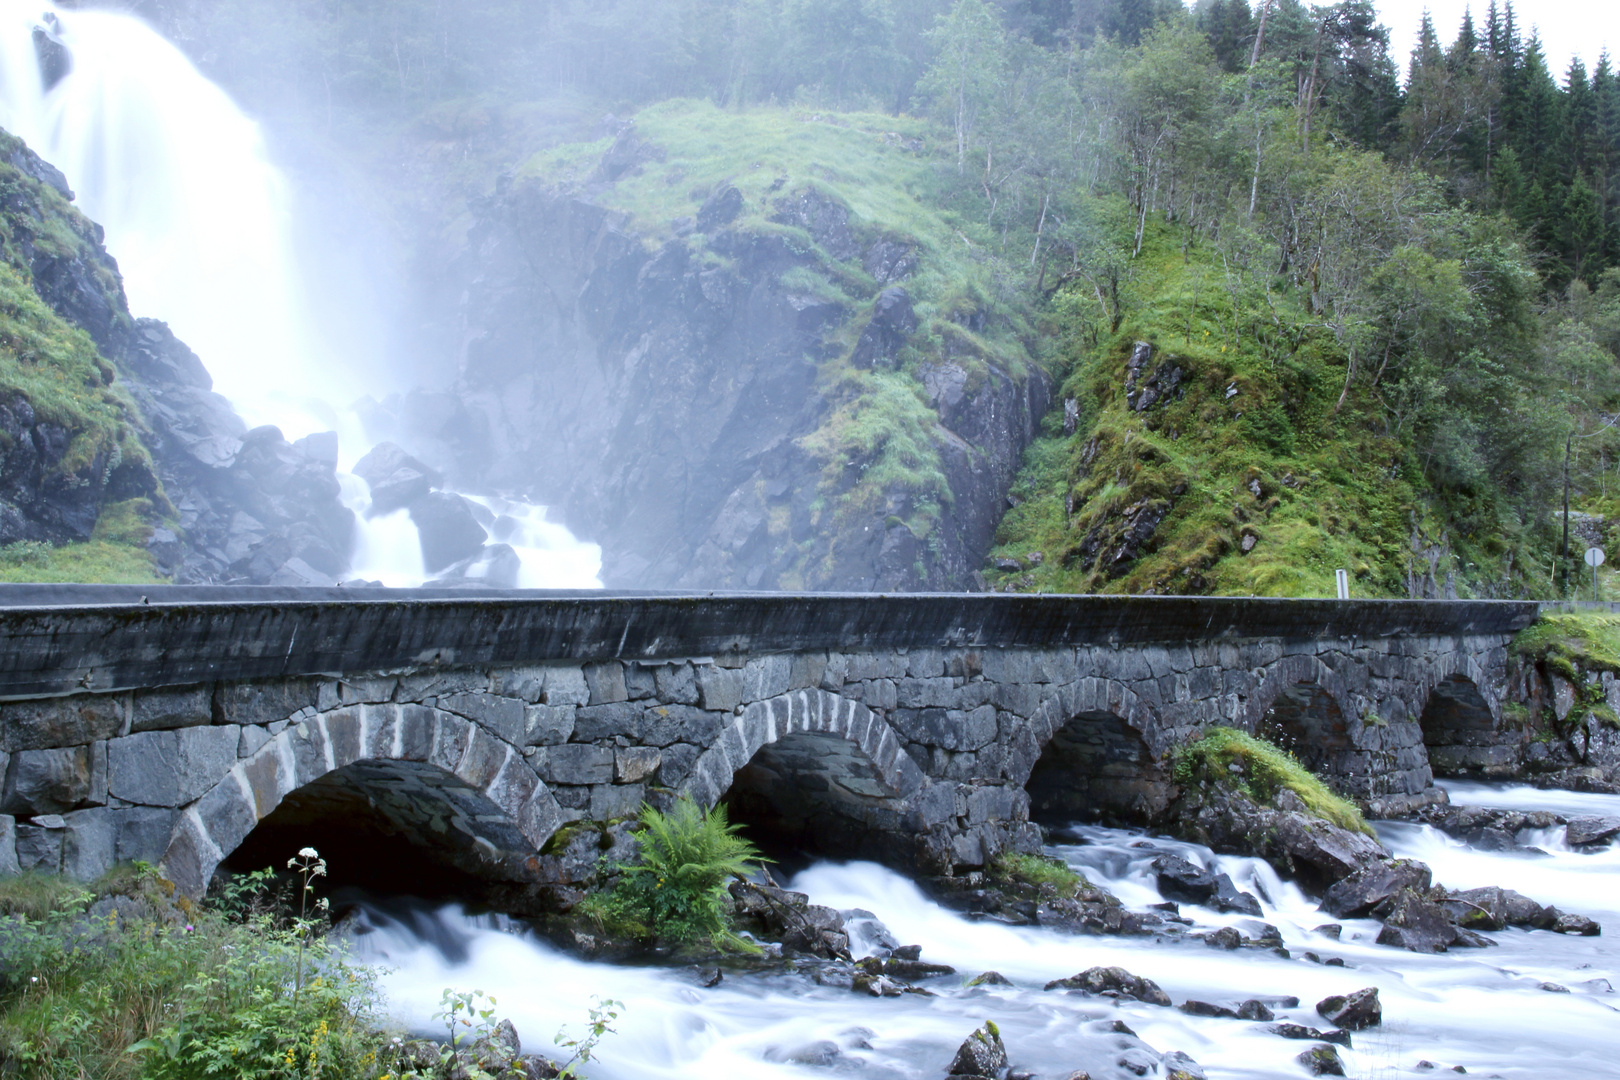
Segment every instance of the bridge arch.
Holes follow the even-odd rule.
[[[1344,681],[1340,674],[1313,655],[1300,654],[1284,657],[1267,671],[1249,709],[1249,730],[1257,737],[1267,740],[1292,753],[1305,767],[1329,780],[1354,771],[1353,761],[1359,750],[1354,736],[1358,715]]]
[[[340,791],[363,798],[401,830],[460,868],[490,879],[525,880],[533,856],[562,822],[555,798],[517,749],[473,721],[430,706],[387,703],[345,707],[292,722],[249,757],[237,762],[216,784],[181,812],[162,861],[167,876],[189,895],[202,895],[215,869],[289,799],[331,797]]]
[[[1141,731],[1122,717],[1105,709],[1078,712],[1057,728],[1040,753],[1024,785],[1030,800],[1030,819],[1045,825],[1063,825],[1084,821],[1115,825],[1146,825],[1166,810],[1173,796],[1173,781]]]
[[[802,689],[748,705],[695,764],[682,789],[706,808],[723,802],[763,845],[797,853],[816,852],[849,858],[867,856],[893,861],[907,857],[904,845],[897,851],[893,843],[911,799],[928,784],[927,777],[904,750],[900,739],[884,718],[861,703],[818,689]]]
[[[1440,678],[1428,689],[1418,721],[1431,769],[1436,776],[1490,775],[1494,772],[1508,772],[1517,763],[1517,746],[1523,739],[1523,733],[1515,731],[1504,732],[1498,720],[1499,708],[1495,708],[1475,680],[1458,665],[1459,670],[1454,670]]]

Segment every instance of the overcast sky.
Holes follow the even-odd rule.
[[[1620,0],[1519,0],[1513,7],[1526,35],[1533,24],[1538,29],[1552,71],[1560,77],[1566,72],[1572,56],[1580,55],[1590,71],[1606,45],[1614,64],[1620,57]],[[1443,44],[1449,44],[1454,38],[1466,8],[1471,10],[1481,31],[1490,0],[1375,0],[1375,4],[1392,33],[1392,53],[1404,71],[1413,48],[1423,11],[1430,11]]]

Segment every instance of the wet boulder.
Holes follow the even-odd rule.
[[[1189,1015],[1218,1018],[1238,1018],[1238,1012],[1231,1008],[1193,999],[1189,999],[1179,1006],[1179,1010]]]
[[[1008,1066],[1007,1053],[997,1027],[993,1021],[987,1021],[982,1027],[972,1032],[960,1046],[947,1071],[947,1075],[958,1077],[998,1077]]]
[[[1404,948],[1413,952],[1435,953],[1444,951],[1457,940],[1457,931],[1446,910],[1415,889],[1407,888],[1395,895],[1389,902],[1389,913],[1385,916],[1384,925],[1377,938],[1377,943]]]
[[[1284,1038],[1294,1040],[1317,1040],[1336,1043],[1347,1047],[1351,1046],[1351,1035],[1342,1029],[1332,1029],[1326,1032],[1307,1026],[1289,1022],[1274,1024],[1268,1030],[1272,1033]]]
[[[1333,1025],[1348,1031],[1356,1031],[1379,1025],[1382,1019],[1381,1007],[1377,987],[1368,987],[1346,995],[1336,995],[1325,998],[1317,1004],[1316,1011]]]
[[[1258,917],[1262,912],[1258,899],[1249,893],[1238,890],[1229,875],[1198,866],[1178,856],[1166,854],[1155,859],[1153,863],[1159,890],[1168,899],[1212,907],[1220,911],[1236,911]]]
[[[417,528],[425,567],[430,574],[437,574],[466,559],[471,559],[482,552],[487,534],[474,513],[468,500],[459,495],[446,492],[432,492],[411,503],[409,509],[411,519]]]
[[[376,516],[407,507],[442,484],[443,476],[393,443],[384,442],[376,445],[354,465],[353,473],[367,483],[373,500],[367,516]]]
[[[1459,928],[1474,931],[1498,931],[1510,926],[1530,926],[1540,918],[1544,909],[1539,903],[1513,890],[1491,886],[1480,888],[1447,892],[1440,904]]]
[[[1152,980],[1134,975],[1122,968],[1097,966],[1065,979],[1055,980],[1046,984],[1045,990],[1078,990],[1092,995],[1128,998],[1151,1004],[1169,1007],[1172,1003],[1167,994]]]
[[[1545,908],[1532,925],[1539,929],[1551,930],[1557,933],[1578,936],[1598,936],[1602,933],[1600,924],[1586,916],[1574,913],[1566,913],[1553,906]]]
[[[1237,1018],[1252,1021],[1268,1022],[1275,1019],[1275,1014],[1265,1003],[1257,999],[1248,999],[1241,1003],[1237,1011]]]
[[[1346,1076],[1344,1063],[1336,1048],[1330,1045],[1323,1044],[1314,1047],[1298,1055],[1296,1059],[1312,1076]]]
[[[807,894],[788,891],[770,884],[735,881],[728,888],[736,908],[736,915],[742,925],[764,936],[781,942],[784,948],[829,959],[848,957],[849,941],[842,915],[835,909],[810,903]]]
[[[1320,908],[1337,918],[1360,918],[1369,916],[1403,889],[1426,893],[1430,887],[1432,875],[1429,866],[1418,861],[1397,859],[1377,862],[1364,867],[1330,887],[1324,895]]]
[[[1566,827],[1566,842],[1570,847],[1579,848],[1609,843],[1620,835],[1620,816],[1583,816],[1570,819]]]
[[[1189,1055],[1180,1051],[1172,1051],[1163,1055],[1160,1064],[1166,1080],[1206,1080],[1207,1075],[1201,1066]]]

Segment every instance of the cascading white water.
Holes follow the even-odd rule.
[[[890,1080],[941,1077],[960,1040],[987,1018],[999,1025],[1016,1068],[1059,1079],[1080,1068],[1097,1078],[1129,1078],[1116,1062],[1134,1040],[1110,1029],[1121,1020],[1148,1046],[1190,1054],[1214,1080],[1295,1080],[1305,1074],[1294,1058],[1312,1043],[1279,1038],[1262,1023],[1191,1016],[1174,1009],[1043,991],[1044,983],[1096,965],[1118,965],[1159,982],[1177,1003],[1189,998],[1231,1005],[1248,998],[1299,997],[1298,1008],[1275,1007],[1279,1020],[1326,1028],[1312,1005],[1327,995],[1378,986],[1386,1018],[1382,1027],[1354,1034],[1354,1048],[1340,1051],[1353,1078],[1419,1075],[1418,1062],[1503,1078],[1620,1077],[1614,1032],[1620,1029],[1620,942],[1620,846],[1598,853],[1572,853],[1547,836],[1543,858],[1475,851],[1426,827],[1399,825],[1380,828],[1395,853],[1432,862],[1437,879],[1457,888],[1496,883],[1604,921],[1608,937],[1569,938],[1541,930],[1494,933],[1495,948],[1423,956],[1375,944],[1377,922],[1345,920],[1341,941],[1314,931],[1329,918],[1260,860],[1216,856],[1200,846],[1098,827],[1078,830],[1087,843],[1049,848],[1138,910],[1161,899],[1147,864],[1162,850],[1214,865],[1263,898],[1264,919],[1279,929],[1292,959],[1255,949],[1225,952],[1193,939],[1088,937],[967,919],[936,904],[905,878],[873,864],[817,865],[791,882],[819,903],[874,912],[901,942],[921,944],[924,958],[956,966],[960,973],[927,983],[938,996],[876,1000],[788,975],[728,975],[718,987],[704,990],[692,969],[629,968],[577,961],[525,936],[451,908],[401,921],[372,914],[373,930],[356,941],[359,956],[381,964],[388,1000],[400,1021],[428,1033],[442,988],[481,989],[497,997],[533,1052],[546,1052],[559,1025],[581,1026],[592,994],[625,1001],[626,1013],[589,1071],[594,1080],[642,1078],[805,1077],[830,1072]],[[1458,785],[1455,801],[1528,808],[1539,793]],[[1618,798],[1558,793],[1561,813],[1620,813]],[[1183,904],[1196,929],[1243,924],[1242,918]],[[999,970],[1012,985],[963,989],[964,977]],[[1309,961],[1305,952],[1345,961],[1342,967]],[[783,1059],[831,1059],[827,1070]]]
[[[340,337],[313,321],[293,231],[291,191],[285,177],[272,161],[260,129],[175,46],[135,16],[111,11],[59,9],[38,0],[0,0],[0,124],[65,173],[83,212],[104,226],[107,248],[119,262],[132,312],[165,320],[202,358],[220,391],[251,425],[274,423],[290,440],[317,431],[338,431],[341,467],[350,467],[369,447],[350,402],[380,388],[366,383],[377,375],[333,344]],[[526,587],[599,587],[600,549],[544,521],[542,508],[512,504],[524,527],[513,542],[524,562],[519,583]],[[425,576],[413,524],[399,515],[369,519],[361,512],[353,576],[398,585],[420,585]],[[36,29],[57,37],[72,59],[68,74],[47,90],[34,42]],[[367,495],[363,481],[344,482],[347,504],[363,511]]]

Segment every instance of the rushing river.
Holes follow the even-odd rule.
[[[1217,856],[1198,846],[1117,830],[1084,827],[1048,849],[1137,909],[1161,901],[1147,864],[1168,849],[1219,867],[1262,899],[1266,921],[1279,928],[1292,960],[1255,948],[1225,952],[1192,938],[1093,938],[970,920],[929,900],[905,878],[872,863],[818,864],[791,882],[820,904],[873,911],[901,943],[921,944],[923,957],[960,971],[925,984],[939,996],[875,999],[814,984],[803,976],[729,974],[719,986],[706,990],[692,969],[619,966],[575,960],[493,918],[467,916],[455,907],[394,918],[372,911],[374,929],[356,942],[361,957],[381,966],[388,1003],[401,1023],[428,1033],[442,988],[481,989],[499,999],[498,1014],[512,1018],[529,1050],[545,1052],[560,1025],[580,1031],[592,994],[619,999],[627,1008],[589,1072],[596,1079],[856,1076],[940,1079],[961,1039],[987,1018],[999,1024],[1014,1068],[1061,1080],[1081,1068],[1097,1079],[1134,1076],[1117,1063],[1134,1046],[1188,1053],[1215,1079],[1304,1076],[1294,1057],[1313,1043],[1282,1039],[1261,1023],[1190,1016],[1174,1009],[1041,990],[1045,982],[1097,965],[1118,965],[1157,981],[1178,1004],[1188,998],[1233,1005],[1246,998],[1300,998],[1299,1008],[1276,1008],[1278,1020],[1325,1027],[1311,1006],[1326,995],[1376,985],[1383,1001],[1384,1026],[1357,1034],[1343,1057],[1351,1077],[1411,1076],[1421,1060],[1497,1077],[1620,1077],[1620,967],[1620,845],[1591,855],[1564,849],[1560,829],[1522,839],[1545,849],[1545,857],[1478,852],[1425,826],[1381,822],[1380,835],[1397,854],[1428,861],[1438,881],[1453,887],[1503,885],[1605,923],[1611,936],[1572,939],[1541,930],[1494,933],[1498,948],[1418,955],[1375,944],[1377,922],[1348,920],[1338,941],[1313,931],[1329,917],[1259,860]],[[1620,797],[1453,784],[1454,803],[1620,815]],[[1197,929],[1244,924],[1244,919],[1182,904]],[[964,989],[967,977],[997,970],[1014,985]],[[1121,1019],[1139,1038],[1111,1029]]]

